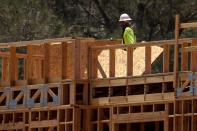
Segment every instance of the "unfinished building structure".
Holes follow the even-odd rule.
[[[197,23],[179,23],[178,16],[176,22],[175,40],[157,41],[136,44],[134,45],[120,45],[121,40],[98,40],[87,38],[78,38],[74,39],[70,38],[54,39],[32,41],[9,43],[2,43],[0,47],[0,79],[0,130],[19,131],[54,131],[58,130],[63,131],[159,131],[196,131],[197,127],[197,84],[196,80],[197,62],[197,38],[179,39],[179,28],[197,27]]]

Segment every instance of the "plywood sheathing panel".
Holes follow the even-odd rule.
[[[87,79],[88,74],[86,73],[88,73],[87,69],[88,65],[88,46],[86,42],[86,41],[81,40],[80,47],[80,75],[81,79]]]
[[[73,71],[74,67],[74,62],[73,58],[74,52],[73,47],[74,49],[74,43],[73,42],[69,42],[69,44],[68,42],[66,47],[67,49],[66,48],[67,53],[66,51],[67,59],[67,63],[66,67],[62,67],[65,68],[66,68],[66,79],[72,79],[74,76],[74,69]]]
[[[145,47],[138,47],[134,50],[133,55],[133,76],[137,76],[142,75],[145,71]],[[116,68],[115,72],[115,76],[118,77],[126,76],[127,72],[127,51],[120,49],[116,49],[115,52],[116,52],[115,59],[115,64]],[[106,73],[107,77],[109,77],[109,50],[104,50],[99,54],[98,58],[98,62],[99,61],[103,69]],[[151,46],[151,64],[156,60],[163,51],[163,48],[156,46]],[[102,77],[99,73],[98,77],[100,78]],[[131,66],[130,68],[132,68]]]
[[[48,77],[51,78],[57,78],[61,79],[62,73],[62,69],[61,71],[62,67],[61,68],[62,64],[62,47],[61,43],[51,43],[49,47],[49,61],[48,65],[49,63],[48,67],[49,65],[48,69],[49,67],[48,71],[49,69]]]
[[[62,79],[66,79],[67,74],[66,70],[67,72],[67,44],[68,43],[64,42],[62,44],[62,52],[61,50],[62,54]]]
[[[7,58],[3,58],[3,66],[2,79],[4,81],[8,81],[9,79],[9,59]]]
[[[92,46],[97,46],[112,45],[120,44],[121,42],[118,40],[111,41],[109,40],[102,40],[86,39],[80,39],[80,75],[81,79],[87,79],[88,75],[88,70],[87,72],[88,64],[88,48]],[[99,70],[98,73],[100,73]]]
[[[17,47],[13,46],[11,47],[10,48],[10,54],[9,65],[10,77],[9,75],[10,79],[9,77],[10,81],[10,85],[14,85],[14,81],[16,78],[16,48]]]
[[[80,42],[80,78],[83,79],[87,79],[88,77],[88,69],[87,71],[88,67],[88,50],[89,46],[97,45],[95,44],[95,40],[93,39],[86,39],[88,40],[84,39],[86,40],[81,39]]]
[[[44,52],[44,46],[42,45],[32,45],[32,69],[30,69],[28,70],[32,70],[31,73],[31,79],[42,79],[43,77],[43,69],[44,71],[43,67],[42,63],[43,65],[44,54],[45,50]]]

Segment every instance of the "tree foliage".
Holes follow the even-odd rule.
[[[16,41],[25,40],[40,39],[44,38],[60,36],[62,35],[61,30],[61,28],[63,25],[62,21],[58,19],[58,18],[48,6],[44,1],[36,0],[4,0],[6,1],[1,1],[0,8],[0,40],[3,41]]]
[[[61,37],[68,36],[77,36],[101,38],[121,38],[121,30],[119,26],[118,20],[121,13],[128,13],[133,19],[133,23],[135,23],[135,31],[137,35],[137,41],[146,40],[152,40],[169,39],[173,38],[174,34],[174,18],[175,14],[181,14],[181,22],[197,21],[197,0],[191,0],[190,1],[184,0],[122,0],[2,0],[0,3],[0,41],[12,41],[27,40],[49,38]],[[196,32],[189,30],[181,32],[183,36],[187,36],[196,35]]]

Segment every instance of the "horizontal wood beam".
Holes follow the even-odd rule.
[[[0,48],[5,48],[10,46],[14,46],[19,47],[30,45],[40,45],[46,43],[51,43],[66,42],[70,43],[74,42],[75,39],[90,40],[94,40],[94,38],[82,38],[78,37],[74,38],[70,37],[63,37],[65,38],[60,38],[48,39],[36,40],[28,41],[12,42],[4,43],[0,43]]]
[[[190,23],[182,23],[180,24],[180,28],[197,28],[197,22],[194,22]]]
[[[98,50],[96,49],[101,50],[116,49],[122,49],[130,47],[136,47],[134,48],[139,47],[141,47],[149,45],[150,46],[162,46],[167,44],[168,45],[173,45],[175,44],[175,40],[164,40],[160,41],[152,41],[143,43],[139,43],[127,45],[120,44],[116,45],[111,45],[99,46],[95,46],[89,47],[93,50]],[[184,39],[179,39],[179,43],[177,44],[181,44],[185,42],[190,43],[191,43],[194,38],[186,38]]]
[[[71,41],[71,42],[75,40],[70,37],[65,37],[67,38],[62,38],[48,39],[38,40],[26,41],[14,42],[4,43],[0,43],[0,48],[6,48],[4,47],[14,46],[18,47],[30,45],[38,45],[46,43],[62,42],[67,41]]]
[[[167,114],[164,112],[151,112],[149,113],[133,113],[129,115],[130,114],[125,114],[113,115],[112,119],[114,123],[130,123],[143,122],[158,121],[166,120],[165,119]]]
[[[44,121],[31,121],[29,125],[30,128],[34,128],[47,127],[54,127],[58,125],[58,121],[56,120],[48,120]]]
[[[197,51],[197,46],[191,46],[189,47],[185,47],[183,51],[189,52],[192,51]]]
[[[28,55],[26,54],[22,54],[16,53],[16,57],[19,58],[27,58]]]
[[[1,52],[0,50],[0,57],[9,57],[10,55],[10,53],[8,52]]]

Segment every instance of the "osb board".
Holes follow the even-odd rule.
[[[33,55],[44,55],[44,45],[32,45],[32,49]]]
[[[74,49],[74,44],[72,41],[71,43],[67,43],[66,49],[67,47],[66,52],[65,52],[64,52],[64,48],[63,51],[64,53],[67,53],[65,54],[66,56],[66,60],[67,58],[66,63],[64,61],[64,64],[67,64],[65,65],[61,68],[65,68],[66,74],[66,79],[72,79],[74,74],[74,59],[73,61],[74,52],[73,47]],[[62,60],[65,61],[65,59]]]
[[[97,46],[112,45],[119,44],[122,42],[118,40],[102,40],[86,39],[82,39],[84,40],[80,40],[80,75],[82,79],[87,79],[88,71],[87,72],[88,66],[88,48],[92,46]]]
[[[67,45],[69,45],[65,42],[66,43],[62,43],[62,79],[66,79],[67,75],[67,69],[66,71],[67,67],[66,69],[67,63]]]
[[[134,50],[133,55],[133,76],[136,76],[141,75],[144,73],[145,69],[145,47],[138,47]],[[127,51],[120,49],[116,49],[115,52],[115,76],[117,77],[121,77],[126,76],[127,72]],[[98,61],[99,61],[103,69],[107,76],[108,78],[109,76],[109,50],[105,50],[101,52],[98,57]],[[154,62],[163,51],[163,48],[156,46],[151,46],[151,64]],[[98,77],[101,78],[103,78],[102,77],[99,71],[98,72]]]
[[[38,79],[43,77],[43,61],[42,59],[44,58],[35,57],[34,56],[42,56],[44,57],[44,45],[32,45],[32,55],[33,55],[32,61],[32,65],[31,78],[34,79]]]
[[[88,61],[87,63],[88,59],[88,48],[87,41],[80,41],[80,76],[82,79],[86,79],[88,75],[87,73],[89,72],[87,70],[88,66]]]
[[[61,77],[62,68],[61,70],[62,64],[62,47],[61,43],[51,43],[49,47],[49,51],[47,52],[49,52],[48,57],[49,55],[49,66],[48,64],[49,68],[48,66],[49,70],[48,74],[49,76],[47,77],[53,77],[53,78],[57,77]]]
[[[2,76],[1,77],[2,81],[9,81],[9,58],[2,58],[2,75],[1,73]]]
[[[31,73],[32,73],[32,79],[38,79],[43,77],[43,66],[42,65],[43,61],[39,59],[37,59],[35,58],[32,63],[32,67],[33,69]]]

